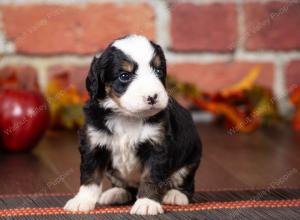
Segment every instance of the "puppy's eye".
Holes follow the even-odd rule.
[[[131,78],[129,74],[126,72],[121,72],[121,74],[119,76],[119,80],[124,83],[128,82]]]
[[[162,71],[159,69],[155,69],[154,72],[158,77],[161,77],[162,75]]]

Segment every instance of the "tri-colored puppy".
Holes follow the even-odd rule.
[[[165,85],[167,71],[165,56],[160,46],[150,41],[143,36],[132,35],[113,41],[99,57],[94,57],[86,81],[86,85],[90,98],[84,107],[85,119],[85,124],[80,131],[81,175],[81,186],[76,196],[67,202],[64,208],[71,211],[88,211],[94,209],[96,203],[105,205],[114,204],[121,204],[136,200],[131,210],[131,214],[149,215],[155,215],[163,212],[161,204],[187,205],[194,191],[194,177],[200,161],[201,153],[201,142],[189,112],[179,105],[173,98],[168,96]],[[106,175],[112,183],[113,187],[102,193],[102,181]]]

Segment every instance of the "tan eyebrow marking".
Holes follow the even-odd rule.
[[[125,60],[124,60],[121,65],[121,66],[124,71],[131,72],[134,70],[134,65],[131,63]]]
[[[156,54],[153,59],[152,62],[155,67],[159,67],[161,65],[161,61],[159,56]]]

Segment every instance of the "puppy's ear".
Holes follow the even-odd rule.
[[[89,93],[91,99],[101,99],[105,97],[105,92],[104,75],[105,68],[106,67],[102,66],[101,57],[100,58],[94,57],[90,66],[89,72],[87,77],[86,80],[86,87]]]

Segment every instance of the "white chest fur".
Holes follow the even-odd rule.
[[[135,185],[139,182],[141,171],[141,165],[136,155],[136,148],[138,144],[146,141],[150,141],[154,143],[160,143],[162,139],[162,133],[163,133],[161,124],[148,124],[139,119],[121,116],[116,117],[112,117],[107,120],[106,125],[113,134],[109,134],[106,132],[100,131],[95,128],[91,126],[88,127],[87,134],[90,140],[91,148],[100,147],[106,147],[111,150],[112,154],[112,164],[114,168],[118,170],[123,178],[131,184]]]

